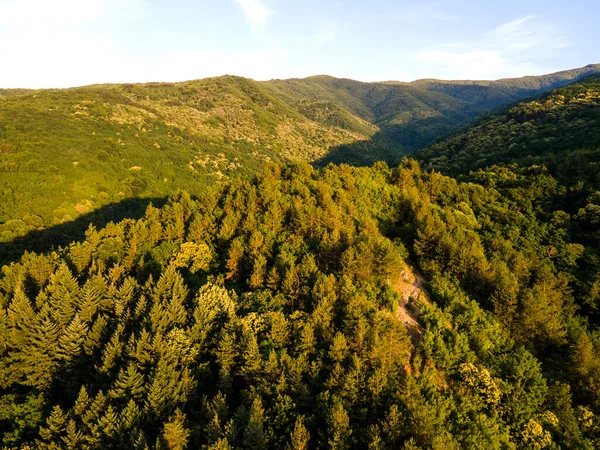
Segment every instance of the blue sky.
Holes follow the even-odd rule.
[[[324,74],[367,81],[390,80],[408,81],[420,78],[469,79],[493,79],[546,73],[600,62],[597,44],[600,40],[600,2],[596,0],[547,1],[529,0],[478,1],[470,0],[429,1],[353,0],[57,0],[0,0],[0,53],[3,62],[0,72],[0,87],[63,87],[106,82],[176,81],[232,74],[258,79],[285,78]]]

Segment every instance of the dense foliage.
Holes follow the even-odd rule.
[[[424,167],[408,159],[392,170],[382,161],[369,168],[329,165],[318,170],[297,159],[362,163],[382,156],[390,161],[494,107],[595,71],[594,66],[549,76],[491,82],[361,83],[324,77],[259,83],[233,77],[174,84],[96,86],[58,91],[0,90],[0,240],[0,277],[0,445],[6,448],[332,449],[599,449],[600,445],[600,90],[594,76],[513,108],[418,153]]]
[[[416,153],[416,157],[424,162],[424,167],[455,175],[501,163],[517,163],[521,165],[543,164],[563,182],[569,184],[583,179],[600,187],[599,169],[600,153],[600,77],[592,76],[578,83],[558,89],[538,99],[519,104],[504,113],[494,115],[455,135]]]
[[[196,200],[181,192],[160,209],[149,207],[144,217],[88,230],[86,239],[45,255],[25,254],[20,262],[4,267],[0,285],[0,431],[5,446],[47,448],[336,448],[406,449],[499,448],[597,448],[600,443],[600,367],[597,356],[600,340],[591,300],[576,296],[585,244],[572,241],[568,214],[546,201],[561,189],[554,178],[544,173],[525,177],[507,170],[480,172],[480,183],[459,182],[439,174],[422,172],[415,161],[405,161],[396,170],[379,163],[371,169],[332,165],[317,172],[305,164],[270,166],[252,181],[236,181]],[[398,282],[409,253],[425,273],[432,302],[413,300],[409,306],[420,308],[422,335],[409,335],[397,317],[403,304]],[[513,178],[511,186],[493,185],[491,181]]]
[[[538,99],[519,104],[504,113],[495,115],[470,128],[415,154],[426,168],[436,170],[498,189],[517,202],[527,204],[536,201],[540,203],[536,211],[543,222],[561,224],[562,234],[570,236],[572,240],[585,245],[578,268],[578,280],[574,285],[576,296],[582,299],[591,314],[598,315],[598,296],[600,265],[600,136],[600,77],[591,76],[578,83],[558,89]],[[530,185],[528,196],[522,197],[520,188],[525,185]],[[547,252],[552,253],[556,250],[552,245]]]

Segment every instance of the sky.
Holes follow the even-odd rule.
[[[543,74],[600,62],[600,0],[518,0],[491,1],[487,0],[406,1],[398,0],[37,0],[0,0],[0,88],[23,87],[29,88],[66,87],[100,83],[161,81],[179,81],[231,74],[260,80],[301,77],[323,74],[366,81],[400,80],[409,81],[421,78],[461,79],[493,79]]]

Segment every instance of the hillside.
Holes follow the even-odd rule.
[[[599,173],[600,151],[600,76],[590,76],[575,84],[557,89],[537,99],[519,104],[507,111],[490,117],[428,148],[418,151],[415,155],[428,168],[455,175],[501,163],[516,163],[523,165],[543,164],[562,180],[586,180],[600,187]]]
[[[577,277],[578,281],[573,284],[577,297],[583,300],[581,307],[597,317],[599,313],[600,271],[600,143],[600,75],[590,75],[573,84],[556,89],[536,99],[521,103],[505,112],[493,115],[454,135],[414,154],[424,169],[436,171],[504,192],[508,196],[524,204],[540,203],[536,213],[542,215],[545,221],[561,224],[561,233],[576,242],[585,245],[585,251],[581,250]],[[535,191],[525,197],[520,195],[519,188],[529,178]],[[550,254],[557,250],[551,245],[545,250]]]
[[[121,204],[128,199],[141,200],[135,205],[127,203],[132,217],[141,214],[150,199],[163,199],[180,188],[195,195],[230,179],[247,178],[271,161],[307,160],[321,166],[331,162],[367,165],[379,160],[396,163],[406,154],[452,132],[477,117],[502,104],[597,70],[597,65],[543,77],[491,82],[451,82],[424,80],[411,83],[365,83],[328,77],[312,77],[302,80],[277,80],[261,82],[230,76],[180,83],[100,85],[60,90],[0,90],[0,241],[7,242],[31,232],[70,222],[102,207],[105,211],[97,223],[101,224],[126,213],[122,207],[117,215],[107,206]],[[69,230],[58,242],[67,242],[76,235]]]
[[[518,78],[510,78],[491,81],[470,81],[466,80],[452,81],[430,79],[418,80],[411,84],[430,90],[446,93],[466,101],[484,104],[495,104],[499,106],[524,97],[538,94],[542,91],[555,89],[600,72],[600,64],[591,64],[581,68],[568,70],[540,76],[529,76]]]
[[[550,175],[488,171],[489,179],[512,179],[510,186],[484,186],[422,171],[416,162],[406,160],[394,171],[380,163],[371,169],[336,165],[317,171],[305,163],[270,166],[252,180],[234,181],[196,200],[184,193],[173,196],[163,208],[149,207],[142,218],[90,229],[82,240],[43,255],[27,254],[18,262],[3,268],[0,285],[0,435],[5,448],[305,449],[309,448],[378,449],[595,449],[600,445],[600,388],[598,286],[581,296],[585,246],[575,241],[568,224],[573,219],[548,197],[566,200],[565,192]],[[401,298],[404,288],[418,293],[425,279],[429,301]],[[411,317],[412,335],[405,329],[401,307],[421,312]],[[405,261],[409,254],[423,273],[423,278]]]
[[[326,156],[324,161],[362,163],[371,163],[378,160],[397,162],[397,158],[390,159],[388,147],[395,148],[395,154],[407,154],[429,145],[434,141],[449,134],[480,116],[502,106],[570,83],[588,75],[600,72],[600,64],[546,75],[493,81],[471,81],[419,80],[409,83],[392,82],[366,83],[324,76],[310,77],[305,79],[275,80],[265,83],[276,88],[293,103],[294,99],[311,99],[315,101],[325,101],[340,105],[365,120],[376,125],[380,131],[374,138],[377,143],[375,152],[363,144],[345,146]]]
[[[346,122],[313,121],[257,83],[241,78],[226,77],[176,84],[118,85],[93,86],[64,90],[46,90],[0,97],[0,171],[2,175],[0,194],[0,239],[6,241],[33,229],[63,223],[102,206],[130,198],[164,197],[180,188],[196,194],[225,180],[254,173],[268,161],[303,159],[314,160],[331,147],[367,138],[377,130],[373,125],[348,115]]]

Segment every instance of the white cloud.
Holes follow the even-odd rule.
[[[443,72],[442,78],[485,79],[491,79],[521,76],[525,73],[529,74],[553,72],[554,68],[546,67],[532,61],[540,61],[569,45],[552,25],[537,20],[532,16],[525,16],[500,25],[475,42],[454,44],[420,52],[416,56],[417,60],[427,63],[436,72]]]
[[[532,73],[532,71],[536,71],[536,67],[530,63],[525,63],[515,64],[510,62],[501,51],[492,50],[457,51],[445,50],[423,52],[417,55],[417,59],[435,66],[442,66],[445,74],[442,78],[463,79],[494,79],[504,77],[516,77],[521,76],[525,73]]]
[[[272,13],[264,4],[257,0],[234,0],[242,9],[245,16],[249,24],[253,27],[258,28],[262,28],[266,23],[268,19]]]

